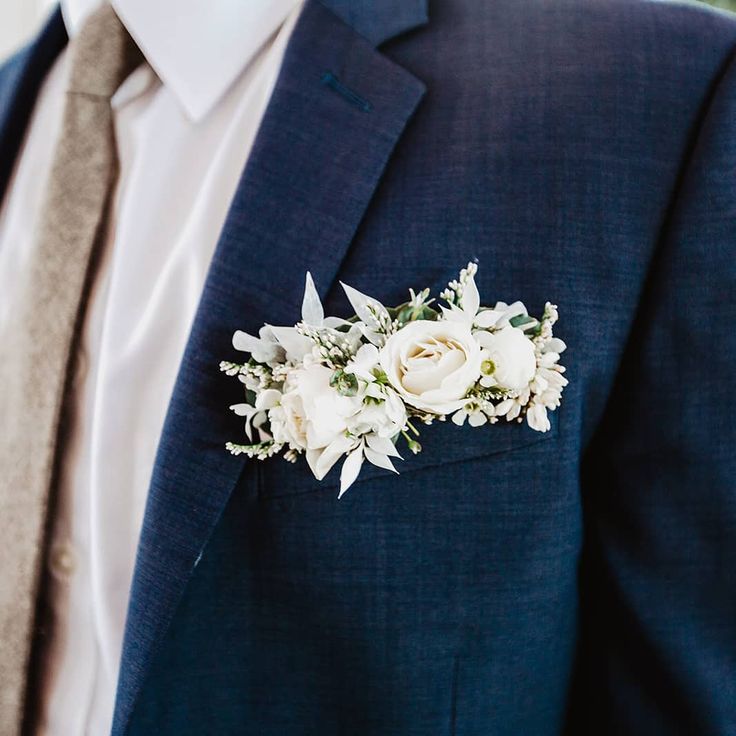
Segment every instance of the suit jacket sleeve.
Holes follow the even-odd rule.
[[[580,675],[575,712],[590,729],[584,733],[725,735],[736,733],[736,61],[732,56],[713,83],[708,105],[702,114],[640,301],[639,309],[605,417],[585,458],[583,477],[585,544],[581,573],[581,618]]]

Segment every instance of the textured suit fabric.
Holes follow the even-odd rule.
[[[449,0],[430,4],[426,24],[415,13],[400,36],[370,13],[370,2],[308,2],[285,57],[284,67],[218,245],[167,418],[149,496],[130,608],[113,734],[246,734],[254,736],[436,736],[639,734],[725,736],[736,731],[736,466],[731,364],[736,357],[734,233],[736,229],[736,21],[700,6],[638,0]],[[335,477],[317,484],[304,464],[252,463],[226,456],[221,445],[243,430],[225,408],[241,399],[237,384],[216,373],[217,360],[239,357],[227,348],[232,331],[297,320],[305,268],[311,269],[331,314],[348,311],[336,278],[390,303],[402,301],[409,286],[439,288],[474,256],[483,303],[521,298],[534,313],[549,299],[559,305],[569,383],[549,434],[537,436],[520,424],[483,429],[438,424],[423,433],[424,452],[403,462],[400,477],[371,470],[338,503]]]
[[[0,440],[0,531],[6,547],[0,561],[0,727],[3,734],[19,733],[36,600],[40,577],[45,524],[59,433],[68,363],[73,359],[72,347],[97,234],[104,225],[104,212],[116,165],[110,98],[124,78],[142,59],[109,5],[90,16],[74,45],[63,124],[47,188],[43,217],[38,227],[37,244],[28,272],[17,276],[24,281],[18,303],[11,307],[15,318],[0,334],[4,357],[0,363],[0,414],[2,425]]]

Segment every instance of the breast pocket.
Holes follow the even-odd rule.
[[[411,474],[435,467],[445,467],[495,455],[502,455],[540,443],[553,441],[557,437],[559,424],[558,411],[550,414],[551,427],[549,431],[544,433],[533,430],[524,422],[501,422],[476,428],[466,425],[460,428],[451,422],[437,422],[430,426],[422,427],[419,439],[423,450],[415,455],[410,452],[402,440],[397,446],[403,459],[394,461],[399,476],[365,461],[358,479],[350,489],[351,494],[373,480],[394,478],[396,483],[406,482]],[[338,494],[341,461],[337,463],[323,481],[318,481],[311,472],[304,457],[299,457],[296,463],[290,463],[280,458],[272,458],[259,463],[259,495],[263,501],[301,494],[319,492]]]

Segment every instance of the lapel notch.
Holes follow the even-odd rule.
[[[428,0],[361,0],[322,0],[323,4],[330,8],[334,13],[374,45],[377,46],[400,34],[411,30],[428,22],[427,4]]]

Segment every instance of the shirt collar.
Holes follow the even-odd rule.
[[[158,76],[177,98],[190,119],[197,121],[205,117],[267,41],[278,29],[300,0],[165,0],[111,0],[116,12]],[[88,14],[104,0],[61,0],[63,15],[70,37],[74,36]]]

